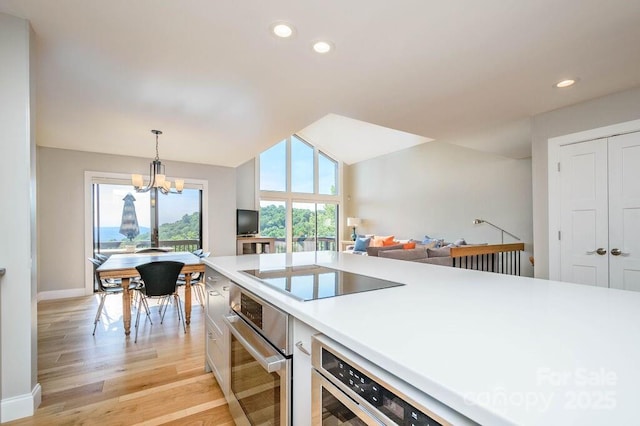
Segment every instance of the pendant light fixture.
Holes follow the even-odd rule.
[[[132,183],[137,193],[142,193],[147,192],[154,188],[158,189],[164,194],[174,193],[181,194],[184,188],[184,180],[180,179],[176,179],[175,184],[175,189],[171,187],[171,181],[166,180],[165,169],[159,158],[158,149],[158,136],[162,134],[162,131],[158,130],[151,130],[152,133],[156,135],[156,155],[154,160],[150,163],[149,180],[148,184],[144,187],[143,177],[139,174],[132,174]]]

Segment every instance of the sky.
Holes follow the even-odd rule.
[[[139,226],[150,227],[150,219],[149,193],[136,193],[132,186],[126,185],[118,185],[100,184],[100,224],[104,227],[120,226],[124,201],[123,198],[130,192],[136,200],[134,203],[138,220]],[[191,189],[185,189],[182,194],[160,195],[158,204],[160,209],[160,223],[171,223],[180,219],[186,214],[190,214],[199,210],[199,190]]]

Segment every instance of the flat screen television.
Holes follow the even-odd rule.
[[[237,236],[251,236],[259,234],[259,212],[254,210],[237,209]]]

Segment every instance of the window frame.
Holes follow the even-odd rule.
[[[293,204],[298,202],[305,203],[331,203],[336,204],[338,209],[336,226],[337,230],[337,251],[340,251],[340,243],[344,238],[344,229],[341,225],[345,199],[344,180],[344,163],[329,153],[320,149],[299,135],[293,134],[277,143],[286,143],[286,191],[264,191],[260,189],[260,153],[255,158],[255,185],[256,191],[255,206],[259,210],[261,200],[285,202],[286,208],[285,224],[286,230],[286,253],[292,253],[292,233],[293,229],[292,218]],[[307,193],[291,192],[291,177],[292,172],[291,163],[291,139],[292,135],[313,148],[314,174],[314,193]],[[319,153],[335,162],[337,166],[336,177],[336,195],[319,194]]]
[[[132,191],[135,192],[131,183],[131,175],[129,174],[89,171],[84,171],[84,251],[85,258],[93,257],[93,184],[105,184],[126,185],[131,186]],[[208,240],[209,231],[208,216],[208,180],[185,178],[185,188],[194,189],[198,189],[202,191],[201,215],[201,222],[202,244],[203,251],[209,251]],[[89,262],[85,262],[85,278],[84,295],[90,295],[94,293],[94,279],[93,266]],[[175,181],[175,177],[167,175],[167,179]],[[179,196],[177,195],[166,195],[169,196]]]

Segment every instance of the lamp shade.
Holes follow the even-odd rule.
[[[361,220],[360,218],[352,217],[348,217],[347,220],[347,226],[351,227],[355,227],[360,226],[361,222]]]
[[[143,185],[143,179],[142,175],[138,174],[132,174],[132,182],[133,186],[138,187],[142,187]]]

